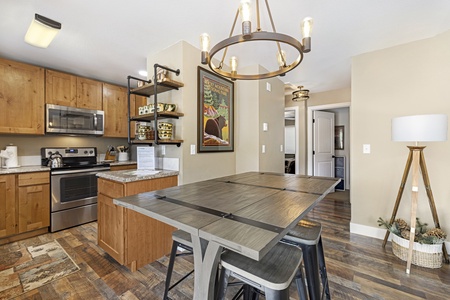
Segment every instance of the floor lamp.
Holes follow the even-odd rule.
[[[434,222],[436,228],[440,228],[440,225],[432,192],[423,152],[424,146],[418,146],[418,142],[426,142],[447,141],[448,119],[447,115],[441,114],[434,114],[432,115],[418,115],[392,118],[392,140],[403,142],[415,142],[415,146],[407,146],[410,150],[392,215],[388,225],[392,225],[395,219],[408,175],[412,165],[412,181],[411,204],[411,225],[409,247],[408,252],[406,274],[410,273],[415,232],[418,195],[419,169],[420,169],[431,209]],[[444,242],[443,247],[443,253],[446,263],[449,261]],[[385,247],[390,232],[388,229],[383,242],[383,247]]]

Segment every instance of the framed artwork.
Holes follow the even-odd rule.
[[[335,150],[344,150],[344,126],[335,126]]]
[[[229,152],[234,151],[234,83],[219,76],[203,68],[198,67],[198,152]]]

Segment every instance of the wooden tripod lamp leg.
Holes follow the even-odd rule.
[[[411,205],[411,222],[410,237],[408,253],[407,259],[407,263],[406,274],[410,274],[414,242],[415,233],[416,219],[417,210],[418,194],[419,163],[420,157],[420,151],[414,149],[413,153],[412,170],[412,182]]]
[[[428,197],[429,203],[433,218],[434,224],[436,228],[441,228],[434,199],[429,178],[427,169],[423,152],[424,151],[420,151],[420,166],[422,173],[423,180],[426,191]],[[443,255],[446,263],[449,263],[449,259],[445,244],[444,242],[443,245]]]
[[[398,193],[391,218],[388,225],[392,225],[394,223],[395,219],[399,206],[402,196],[404,189],[408,176],[411,166],[413,156],[413,152],[411,148],[410,150],[403,174],[402,179]],[[385,236],[384,240],[382,244],[383,248],[384,248],[387,242],[390,232],[391,231],[387,230]]]

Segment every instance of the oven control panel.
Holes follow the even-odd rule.
[[[56,154],[60,154],[63,158],[78,157],[96,157],[97,155],[97,151],[96,147],[70,147],[66,148],[62,147],[55,147],[53,148],[41,148],[41,157],[44,158],[50,158],[51,155]]]

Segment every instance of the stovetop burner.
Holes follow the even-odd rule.
[[[53,169],[86,169],[98,167],[109,167],[111,164],[102,162],[97,163],[97,147],[53,147],[51,148],[41,148],[41,164],[44,166],[49,166]],[[51,167],[51,161],[52,155],[57,156],[61,155],[63,164],[59,167]]]

